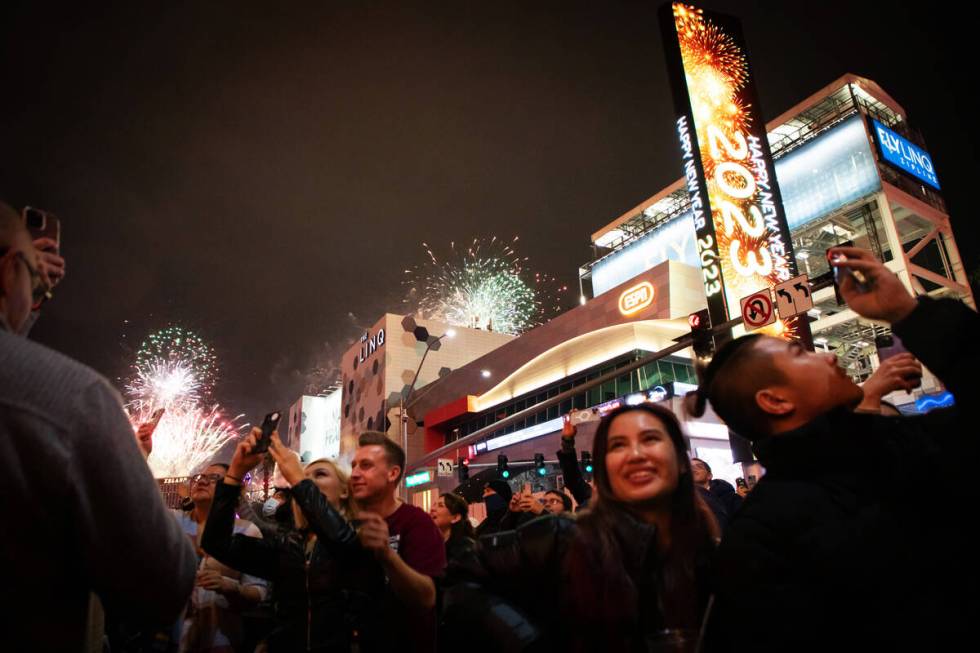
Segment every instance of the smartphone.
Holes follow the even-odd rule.
[[[736,486],[740,488],[747,488],[748,487],[744,478],[740,477],[736,478]]]
[[[282,414],[278,411],[273,411],[266,415],[261,426],[261,433],[251,453],[265,453],[268,449],[271,443],[271,434],[276,430]]]
[[[36,239],[44,237],[52,239],[56,244],[52,251],[56,252],[60,250],[60,221],[54,214],[28,206],[24,208],[22,213],[24,221],[33,239]]]
[[[846,256],[840,252],[835,253],[831,251],[834,248],[828,248],[826,252],[827,260],[831,264],[835,285],[839,296],[839,288],[840,284],[845,277],[850,277],[854,282],[855,286],[860,293],[867,293],[870,289],[870,284],[862,272],[835,266],[832,263],[848,260]],[[853,247],[853,241],[846,241],[834,246],[837,247]]]
[[[575,410],[570,413],[570,421],[572,425],[576,425],[593,421],[598,421],[600,418],[597,411],[594,409],[583,409],[581,410]]]
[[[879,361],[883,361],[896,355],[907,352],[900,339],[893,334],[884,334],[875,337],[875,345],[878,353]]]
[[[165,412],[165,408],[161,407],[154,411],[150,418],[149,423],[153,424],[154,428],[158,425],[162,417]]]

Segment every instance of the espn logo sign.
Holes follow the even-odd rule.
[[[619,302],[619,310],[623,316],[628,316],[634,314],[648,307],[654,301],[655,291],[653,285],[649,282],[643,282],[626,290],[620,295]]]

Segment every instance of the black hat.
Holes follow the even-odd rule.
[[[487,486],[503,498],[506,503],[509,503],[513,495],[513,491],[506,481],[499,479],[495,479],[488,482]]]

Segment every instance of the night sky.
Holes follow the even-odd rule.
[[[253,419],[296,398],[317,368],[327,368],[364,327],[401,304],[403,269],[422,260],[422,240],[439,247],[485,235],[518,236],[534,267],[577,287],[577,267],[590,259],[589,234],[681,176],[655,2],[322,2],[128,3],[115,9],[5,2],[1,13],[0,197],[18,207],[30,203],[61,215],[68,274],[31,336],[88,364],[114,380],[125,375],[139,341],[150,331],[174,322],[196,330],[214,344],[224,369],[216,398]],[[975,196],[974,37],[953,10],[924,14],[925,4],[709,2],[702,6],[742,16],[765,116],[777,115],[848,71],[875,80],[903,106],[930,146],[960,246],[971,270],[980,262],[971,198]]]

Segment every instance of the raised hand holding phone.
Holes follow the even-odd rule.
[[[277,429],[281,416],[280,411],[272,411],[266,415],[260,428],[260,434],[256,441],[253,453],[265,453],[268,449],[271,443],[271,435]]]
[[[864,279],[859,281],[854,274],[840,275],[839,291],[849,307],[865,318],[893,323],[898,322],[912,312],[916,306],[916,301],[894,273],[877,260],[870,251],[853,247],[834,247],[829,250],[828,255],[832,266],[836,269],[848,270],[854,273],[860,272]]]
[[[277,430],[271,434],[271,443],[269,448],[269,452],[277,464],[284,479],[292,486],[293,486],[305,479],[305,474],[298,454],[284,445],[279,437]]]
[[[152,452],[153,445],[152,442],[152,436],[160,421],[165,411],[165,408],[158,408],[151,416],[148,421],[140,425],[136,433],[137,442],[145,457],[148,457]]]
[[[253,427],[249,434],[238,443],[229,466],[229,470],[225,476],[225,483],[236,485],[240,483],[246,474],[260,463],[265,453],[255,453],[254,449],[261,432],[260,427]]]

